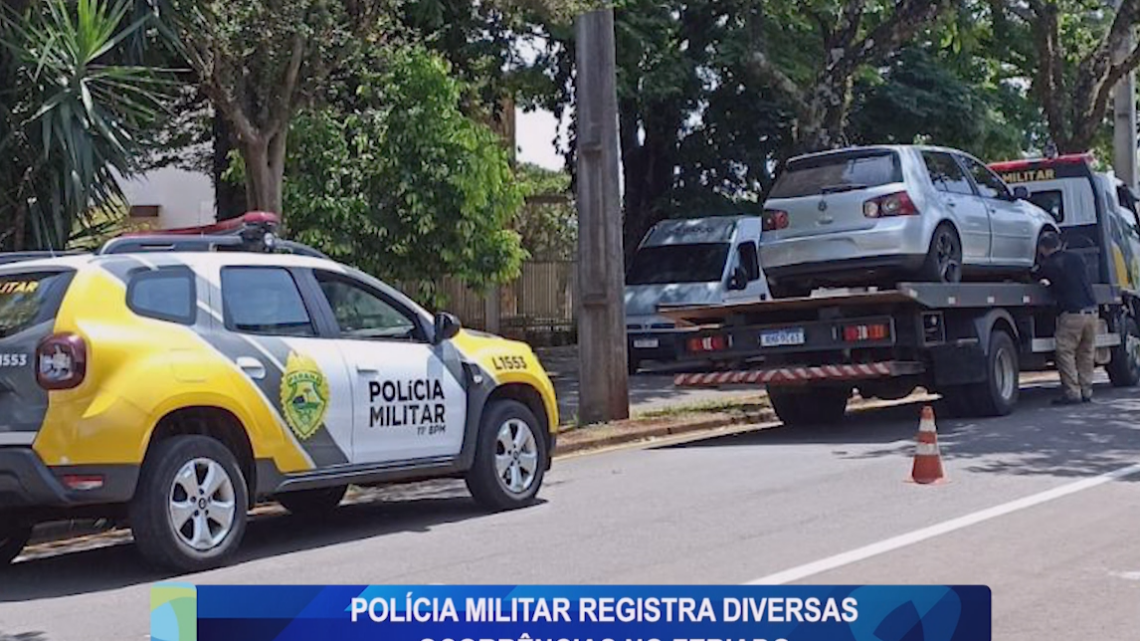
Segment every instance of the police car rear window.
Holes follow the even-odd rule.
[[[60,290],[65,281],[69,280],[73,272],[30,273],[0,276],[0,338],[11,336],[43,322],[53,319],[58,311],[61,297]]]
[[[897,154],[893,152],[876,150],[829,154],[808,157],[790,162],[777,180],[770,194],[769,198],[793,198],[864,189],[903,181],[901,163]]]

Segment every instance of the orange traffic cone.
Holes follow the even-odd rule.
[[[934,414],[932,407],[928,405],[923,407],[917,440],[917,447],[913,462],[911,479],[914,483],[923,484],[929,484],[944,481],[944,475],[937,435]]]

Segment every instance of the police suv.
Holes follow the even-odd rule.
[[[274,499],[296,514],[315,515],[337,507],[349,484],[371,485],[445,477],[463,477],[475,500],[494,511],[525,506],[534,500],[550,462],[559,418],[552,383],[527,345],[467,330],[450,314],[431,315],[388,285],[302,246],[275,239],[272,215],[254,214],[210,228],[114,239],[94,254],[44,257],[0,256],[0,327],[0,564],[17,557],[36,523],[82,517],[126,518],[140,551],[152,562],[183,571],[221,565],[239,547],[247,522],[247,509],[260,499]]]

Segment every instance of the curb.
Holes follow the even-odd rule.
[[[762,412],[689,421],[679,421],[675,423],[656,426],[648,429],[615,433],[603,437],[556,445],[554,457],[558,458],[585,451],[621,445],[664,437],[704,431],[709,431],[740,424],[767,422],[775,419],[775,413],[770,410]],[[561,433],[568,434],[591,428],[576,428]]]

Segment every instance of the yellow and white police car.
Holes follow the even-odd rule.
[[[77,517],[125,518],[143,555],[155,563],[186,571],[221,565],[239,547],[247,522],[247,509],[260,499],[274,499],[296,514],[317,514],[338,506],[349,484],[369,485],[461,476],[478,503],[497,511],[531,504],[551,463],[558,420],[554,388],[532,351],[524,344],[462,329],[455,316],[430,314],[386,284],[298,245],[274,239],[272,216],[255,214],[202,231],[114,239],[94,254],[48,257],[8,256],[0,268],[0,564],[10,562],[24,546],[35,523]]]

